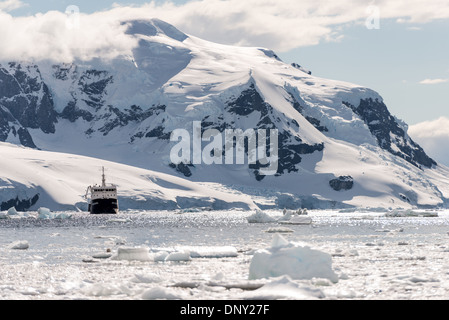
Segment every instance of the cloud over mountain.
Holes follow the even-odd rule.
[[[233,45],[265,47],[282,52],[298,47],[315,45],[324,41],[337,41],[343,38],[345,27],[357,24],[362,25],[375,14],[379,13],[378,19],[393,19],[400,23],[425,23],[449,17],[449,0],[435,0],[431,2],[422,0],[404,1],[377,1],[373,4],[380,10],[368,10],[373,5],[372,1],[360,1],[348,0],[330,1],[326,0],[306,1],[285,0],[281,1],[269,0],[262,1],[256,0],[239,1],[235,0],[194,0],[182,4],[150,2],[140,6],[121,6],[115,3],[110,10],[88,14],[84,14],[81,6],[77,28],[67,28],[67,20],[75,18],[62,12],[53,11],[26,17],[14,17],[7,12],[27,4],[18,0],[0,1],[0,41],[2,45],[0,60],[15,58],[28,59],[41,59],[50,58],[61,61],[76,58],[87,59],[98,56],[107,56],[112,57],[129,53],[136,44],[135,40],[124,34],[121,22],[128,19],[140,19],[159,18],[172,24],[189,34],[208,40],[220,43]]]
[[[0,53],[0,60],[43,60],[48,59],[69,62],[76,58],[87,60],[97,57],[110,58],[130,53],[132,48],[136,45],[136,41],[125,34],[126,26],[121,24],[119,17],[115,16],[110,12],[105,12],[90,14],[80,14],[76,17],[79,21],[78,27],[70,27],[69,23],[73,18],[62,12],[53,11],[26,17],[14,17],[7,13],[0,11],[0,43],[2,43],[2,49]]]

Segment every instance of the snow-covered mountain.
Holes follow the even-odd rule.
[[[37,149],[62,153],[64,158],[73,159],[66,154],[76,154],[123,164],[189,181],[198,185],[207,184],[209,190],[235,193],[237,198],[246,194],[259,206],[298,207],[325,207],[370,206],[378,207],[445,206],[449,193],[449,169],[436,163],[407,135],[407,125],[390,114],[380,95],[372,90],[357,85],[319,78],[297,64],[289,65],[281,61],[273,51],[263,48],[245,48],[215,44],[183,33],[165,22],[155,19],[125,22],[128,36],[138,40],[138,46],[130,49],[129,54],[112,60],[100,59],[62,63],[51,61],[19,62],[1,62],[0,67],[0,140],[34,149],[33,160],[16,162],[17,172],[48,156]],[[213,129],[224,135],[226,129],[278,129],[279,161],[275,175],[264,176],[261,163],[240,165],[174,164],[169,154],[177,142],[169,139],[175,129],[185,129],[194,136],[193,122],[201,122],[201,130]],[[21,194],[15,186],[14,191],[0,194],[0,204],[15,200],[33,202],[33,193]],[[14,181],[27,184],[9,171],[3,171],[0,177],[0,189],[18,185]],[[26,179],[40,195],[50,193],[31,172]],[[65,184],[64,174],[76,176],[76,170],[87,170],[81,162],[78,169],[75,164],[54,183]],[[143,184],[143,188],[135,187],[128,195],[138,196],[138,190],[158,192],[159,186]],[[84,191],[80,180],[76,188],[68,191],[78,195]],[[53,205],[72,203],[53,198]],[[91,160],[88,165],[97,170],[100,165]],[[54,165],[46,160],[43,168]],[[151,209],[153,202],[148,201],[147,209]],[[136,207],[131,200],[128,208]]]

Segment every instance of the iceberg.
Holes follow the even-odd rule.
[[[300,245],[289,242],[279,234],[275,234],[271,248],[256,251],[251,261],[249,271],[249,279],[251,280],[284,276],[288,276],[294,280],[302,280],[316,278],[325,278],[335,283],[338,282],[338,277],[332,268],[332,258],[330,254],[305,246]]]

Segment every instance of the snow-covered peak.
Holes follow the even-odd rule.
[[[157,19],[151,19],[147,20],[133,20],[122,23],[128,26],[126,33],[132,35],[141,35],[150,37],[151,36],[159,36],[164,35],[168,37],[181,42],[185,40],[188,36],[171,25],[161,20]]]

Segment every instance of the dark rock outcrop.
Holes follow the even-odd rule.
[[[347,102],[342,103],[347,106],[363,120],[369,128],[370,131],[376,138],[380,147],[420,168],[423,166],[429,168],[437,164],[434,160],[429,157],[421,147],[412,140],[400,126],[394,117],[389,112],[385,104],[377,99],[367,98],[369,99],[362,99],[357,107]]]
[[[25,199],[21,200],[17,196],[15,199],[11,199],[7,201],[0,203],[0,211],[4,211],[8,210],[13,207],[18,211],[26,211],[30,208],[35,204],[36,204],[39,199],[39,194],[36,194],[35,196],[29,199]]]
[[[354,182],[353,178],[350,176],[341,176],[337,178],[330,181],[329,182],[330,187],[336,191],[345,191],[350,190],[353,188]]]
[[[274,108],[269,104],[264,101],[262,97],[253,84],[251,84],[248,89],[244,90],[239,97],[232,101],[229,101],[225,110],[232,114],[239,116],[248,116],[254,112],[258,111],[260,115],[259,121],[254,129],[263,129],[267,130],[279,128],[280,118],[273,112]],[[302,160],[301,155],[310,154],[316,151],[321,152],[324,150],[324,144],[322,143],[311,145],[303,142],[300,136],[292,131],[280,130],[278,137],[278,167],[276,175],[278,176],[285,173],[298,172],[297,166]],[[254,172],[255,178],[260,181],[266,177],[261,173],[261,169],[268,166],[258,162],[249,166]],[[267,155],[270,156],[269,151],[269,141],[267,141]],[[222,128],[227,126],[222,124]]]

